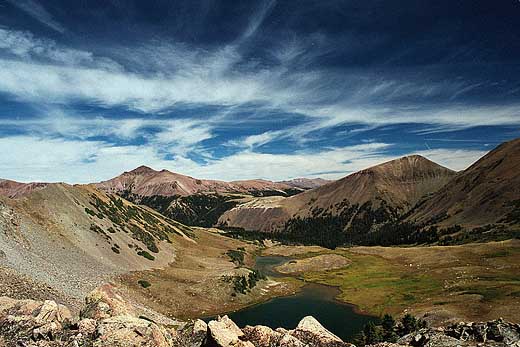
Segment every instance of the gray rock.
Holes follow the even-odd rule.
[[[220,317],[216,320],[210,321],[208,324],[209,340],[208,342],[218,347],[254,347],[253,343],[246,341],[242,341],[240,338],[244,336],[244,334],[240,329],[228,316],[223,316],[225,317]]]
[[[178,331],[175,339],[178,346],[195,347],[200,347],[205,345],[207,338],[208,331],[208,327],[206,323],[199,319],[186,325]]]
[[[352,344],[343,342],[341,339],[326,329],[312,316],[307,316],[302,319],[295,330],[291,331],[290,335],[296,338],[305,344],[307,344],[316,347],[352,347]]]

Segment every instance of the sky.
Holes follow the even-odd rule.
[[[168,170],[200,178],[231,180],[259,178],[277,180],[305,177],[339,178],[366,167],[405,155],[419,154],[457,171],[465,168],[499,144],[520,136],[520,0],[398,0],[323,0],[319,1],[187,0],[91,0],[87,1],[47,0],[0,0],[0,177],[24,182],[35,181],[93,182],[107,179],[142,165]]]

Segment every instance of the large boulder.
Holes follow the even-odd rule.
[[[0,300],[0,335],[4,340],[3,344],[6,346],[13,346],[24,343],[19,341],[52,341],[63,334],[64,325],[69,325],[72,319],[72,316],[68,308],[53,301],[48,300],[44,302],[40,302],[29,300],[15,300],[3,297]]]
[[[306,347],[305,344],[294,337],[290,335],[290,332],[284,329],[280,329],[274,330],[266,326],[259,325],[257,326],[247,326],[243,329],[245,340],[252,342],[255,347]]]
[[[343,342],[340,338],[335,335],[322,326],[313,316],[307,316],[302,319],[294,330],[290,332],[290,335],[296,338],[302,342],[311,346],[318,347],[349,347],[353,346],[352,344]]]
[[[80,315],[81,318],[89,318],[98,320],[121,315],[135,316],[136,313],[133,307],[123,299],[114,286],[110,284],[105,284],[90,293],[85,299],[85,307],[81,310]]]
[[[228,316],[223,316],[225,317],[220,317],[216,320],[210,321],[208,324],[208,344],[218,347],[255,347],[252,343],[248,341],[243,341],[241,338],[245,335],[241,330]]]
[[[507,322],[502,319],[481,323],[465,323],[463,322],[449,326],[444,330],[444,334],[455,338],[462,341],[489,342],[495,342],[502,343],[506,345],[512,345],[520,341],[520,325]]]
[[[120,316],[103,319],[97,326],[97,336],[92,344],[97,347],[127,347],[138,346],[169,347],[173,346],[173,337],[170,331],[167,329],[147,320],[133,317],[126,315],[120,315]]]
[[[50,300],[46,300],[38,309],[36,313],[35,321],[39,323],[47,323],[55,321],[61,323],[72,320],[72,315],[70,311],[65,305],[58,304],[54,301]]]
[[[462,322],[448,326],[444,328],[436,328],[422,329],[407,335],[399,339],[398,343],[403,346],[426,347],[438,347],[475,346],[479,345],[493,347],[520,347],[520,325],[507,322],[500,319],[488,322],[475,323],[471,322],[469,323]]]

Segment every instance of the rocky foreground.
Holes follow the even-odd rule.
[[[74,317],[68,308],[53,301],[18,300],[0,296],[0,347],[58,347],[100,346],[199,347],[351,347],[355,345],[345,342],[324,328],[317,320],[310,316],[303,318],[294,330],[279,328],[275,330],[264,326],[247,326],[241,330],[228,316],[221,317],[206,324],[202,319],[191,322],[179,322],[149,312],[145,315],[123,299],[113,286],[105,285],[92,292],[86,299],[85,304],[78,317]],[[396,344],[383,343],[376,346],[520,346],[520,326],[499,320],[486,323],[463,323],[442,329],[424,329],[401,338]]]

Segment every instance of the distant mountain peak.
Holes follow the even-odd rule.
[[[414,154],[415,155],[404,156],[369,168],[361,171],[358,173],[365,174],[363,173],[373,174],[375,173],[387,175],[392,175],[401,178],[428,175],[450,175],[456,172],[432,161],[427,158],[420,155]]]
[[[130,173],[139,174],[153,173],[157,172],[157,171],[147,166],[143,165],[140,166],[130,171]]]

